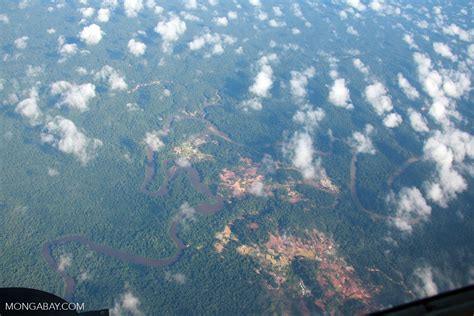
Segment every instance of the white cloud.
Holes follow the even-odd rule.
[[[182,168],[187,168],[191,166],[191,164],[188,159],[184,157],[181,157],[176,160],[176,165],[177,165]]]
[[[139,12],[143,9],[143,1],[141,0],[125,0],[124,3],[124,8],[126,16],[132,18],[137,16]]]
[[[283,13],[280,7],[276,6],[273,6],[272,9],[275,15],[275,16],[279,17],[283,16]]]
[[[72,255],[70,254],[62,254],[59,259],[57,269],[60,272],[64,272],[66,268],[70,267],[72,263]]]
[[[42,113],[38,105],[39,99],[37,89],[33,87],[30,90],[29,97],[23,100],[17,104],[15,111],[25,118],[29,119],[30,125],[35,125],[39,123]]]
[[[88,110],[88,102],[96,96],[95,89],[95,85],[88,83],[80,85],[76,85],[75,83],[70,83],[66,81],[57,81],[52,84],[50,92],[53,96],[57,95],[61,95],[61,99],[58,105],[63,105],[80,110],[82,112]]]
[[[415,42],[413,38],[413,35],[409,34],[406,34],[403,36],[403,40],[408,44],[410,48],[415,49],[419,49],[418,45]]]
[[[304,106],[294,114],[293,119],[296,123],[302,124],[307,132],[311,133],[317,128],[319,124],[325,117],[325,113],[323,109],[319,108],[314,109],[308,104]]]
[[[109,8],[102,8],[98,10],[97,19],[99,22],[104,23],[108,22],[110,18],[110,14],[111,12]]]
[[[164,145],[160,138],[160,132],[156,131],[151,131],[153,132],[148,132],[145,134],[144,143],[153,151],[159,151]]]
[[[88,45],[95,45],[99,43],[101,41],[103,33],[101,30],[100,26],[96,24],[92,24],[88,26],[85,26],[81,32],[79,33],[79,37],[81,41],[82,41]]]
[[[95,9],[91,7],[87,7],[89,8],[80,8],[79,10],[81,13],[83,17],[83,18],[87,19],[93,16],[95,12]]]
[[[254,6],[259,7],[262,5],[260,1],[261,0],[249,0],[249,3]]]
[[[107,7],[111,9],[115,9],[118,5],[118,0],[102,0],[101,2],[101,6],[103,7]]]
[[[177,215],[177,219],[182,223],[180,224],[185,225],[188,223],[192,221],[196,221],[196,210],[192,207],[191,207],[187,201],[180,206],[179,212]]]
[[[427,124],[426,119],[418,112],[410,108],[408,111],[410,123],[413,129],[418,132],[429,132],[429,128]]]
[[[315,151],[313,147],[313,142],[311,136],[308,132],[295,132],[289,143],[285,144],[283,148],[283,153],[290,158],[293,166],[299,170],[305,180],[312,180],[324,178],[326,175],[326,170],[322,167],[320,158],[314,159]]]
[[[172,43],[177,41],[182,34],[186,31],[186,23],[177,16],[173,15],[169,19],[158,22],[155,28],[154,27],[155,32],[159,33],[162,38],[163,42],[162,44],[162,48],[165,53],[172,53]]]
[[[403,187],[397,197],[393,193],[388,197],[388,201],[394,205],[396,209],[396,214],[391,220],[394,225],[400,230],[409,233],[413,231],[413,226],[420,223],[428,220],[431,214],[431,208],[427,203],[420,191],[415,187]]]
[[[50,177],[55,177],[59,175],[61,173],[56,169],[52,168],[48,168],[48,171],[47,172]]]
[[[401,116],[397,113],[391,112],[393,113],[389,113],[383,120],[384,125],[389,128],[393,128],[398,126],[401,124],[403,120]]]
[[[65,40],[64,36],[60,36],[58,39],[58,51],[62,58],[59,62],[63,61],[69,57],[75,55],[78,51],[78,47],[76,43],[70,44],[66,43]]]
[[[29,37],[25,36],[18,38],[14,41],[14,45],[19,49],[25,49],[27,47],[28,43]]]
[[[311,66],[306,69],[302,72],[296,71],[291,71],[290,90],[293,97],[297,100],[301,100],[307,96],[307,90],[308,80],[314,77],[315,73],[315,68]]]
[[[347,33],[355,36],[359,36],[359,34],[356,29],[352,26],[348,26],[350,27],[347,27],[346,31]]]
[[[216,25],[226,27],[228,25],[228,21],[227,17],[217,17],[213,18],[213,21]]]
[[[136,56],[141,56],[145,53],[146,47],[147,46],[143,43],[134,39],[130,39],[128,43],[128,48],[130,53]]]
[[[127,293],[122,294],[119,300],[115,302],[113,309],[110,309],[110,315],[117,316],[127,315],[130,314],[136,316],[141,316],[145,314],[139,310],[140,300],[130,291],[125,292]]]
[[[186,283],[186,276],[182,273],[174,273],[174,274],[168,271],[166,271],[165,274],[165,279],[168,281],[172,281],[178,284],[182,284]]]
[[[450,24],[449,26],[443,27],[443,33],[453,36],[458,36],[458,37],[460,40],[468,42],[471,41],[471,35],[466,31],[455,24]]]
[[[8,24],[9,22],[9,18],[7,14],[0,14],[0,22],[5,23],[3,24]]]
[[[258,97],[264,98],[269,96],[270,91],[273,85],[273,72],[272,68],[269,64],[271,60],[275,60],[277,56],[273,54],[271,55],[261,57],[258,64],[260,69],[257,75],[254,80],[254,84],[249,87],[249,91],[253,94]]]
[[[367,66],[365,66],[365,65],[360,59],[356,58],[357,59],[353,59],[353,63],[354,67],[360,71],[364,76],[367,76],[369,74],[369,70]]]
[[[474,61],[474,44],[470,44],[468,47],[467,52],[469,58]]]
[[[345,80],[346,79],[340,78],[336,79],[335,78],[333,85],[332,85],[329,93],[328,100],[334,105],[338,107],[341,107],[350,110],[354,108],[351,102],[350,96],[350,92],[346,85]]]
[[[416,280],[415,285],[415,291],[417,295],[421,298],[438,294],[438,289],[437,285],[434,281],[433,276],[433,268],[430,266],[420,267],[416,268],[414,272],[414,276]]]
[[[401,73],[398,73],[398,84],[399,86],[402,90],[405,95],[411,100],[415,100],[415,99],[419,98],[419,93],[409,82]]]
[[[108,83],[110,91],[111,90],[126,90],[128,86],[124,79],[115,69],[108,65],[105,65],[102,69],[95,74],[95,80],[100,80],[105,81]]]
[[[276,28],[284,27],[286,26],[286,22],[278,20],[272,19],[271,20],[270,19],[268,23],[269,25],[270,26]]]
[[[185,0],[185,8],[188,9],[197,9],[198,7],[198,5],[197,0]]]
[[[393,108],[391,98],[387,94],[387,90],[384,85],[380,82],[376,81],[371,85],[367,86],[364,93],[367,101],[371,104],[378,115],[382,115],[386,112],[390,112]]]
[[[353,8],[359,11],[363,11],[367,8],[366,7],[360,0],[346,0],[347,5],[348,5]]]
[[[364,129],[364,133],[358,132],[359,131],[354,132],[348,142],[353,149],[357,152],[360,153],[375,154],[375,149],[372,143],[370,136],[373,132],[374,129],[372,125],[368,124],[367,124]]]
[[[247,111],[250,109],[256,110],[257,111],[261,110],[263,106],[262,105],[261,100],[258,98],[250,98],[252,99],[248,99],[241,102],[239,106],[244,110]]]
[[[159,15],[163,13],[164,12],[164,8],[156,4],[155,0],[147,0],[146,3],[147,8],[151,9],[155,14]]]
[[[434,70],[431,60],[427,55],[416,52],[413,56],[417,66],[418,76],[423,88],[426,92],[433,100],[429,110],[430,115],[440,123],[446,125],[450,125],[449,117],[460,118],[460,114],[456,111],[456,105],[454,99],[458,99],[471,90],[470,72],[441,69],[440,71]]]
[[[259,181],[254,181],[256,182],[253,182],[248,191],[249,193],[254,195],[257,196],[265,196],[264,185],[263,183]]]
[[[260,21],[264,21],[268,19],[268,14],[266,12],[259,10],[257,16],[257,17]]]
[[[427,197],[442,207],[447,207],[449,201],[456,198],[457,194],[467,190],[467,184],[465,180],[461,175],[459,171],[465,164],[465,159],[474,159],[474,137],[467,133],[453,128],[447,127],[443,132],[437,131],[428,139],[424,145],[423,150],[425,159],[435,162],[438,174],[436,178],[426,183]]]
[[[449,46],[443,43],[439,42],[435,42],[434,44],[433,42],[433,48],[436,53],[445,58],[449,59],[454,62],[457,61],[457,56],[454,55],[451,50]]]
[[[192,41],[188,43],[188,47],[193,51],[201,49],[207,45],[213,46],[209,53],[206,54],[205,57],[209,57],[212,55],[219,55],[224,53],[224,46],[227,44],[233,45],[236,41],[235,38],[227,35],[223,35],[216,33],[210,33],[208,32],[199,36],[195,36]]]
[[[227,13],[227,17],[232,20],[234,20],[238,18],[238,16],[237,12],[233,11],[230,11]]]
[[[84,133],[80,131],[72,121],[61,116],[56,116],[46,124],[41,135],[41,141],[50,145],[65,153],[74,155],[83,164],[85,164],[94,157],[98,148],[103,145],[101,140],[92,138],[88,138]]]

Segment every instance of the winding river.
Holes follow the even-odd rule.
[[[63,298],[69,301],[73,298],[76,286],[74,278],[69,275],[64,271],[59,271],[59,266],[52,254],[52,250],[58,246],[70,243],[78,243],[94,251],[113,258],[133,264],[141,265],[151,267],[158,267],[167,266],[177,261],[181,255],[186,246],[178,237],[178,227],[181,220],[175,219],[171,223],[168,235],[175,245],[176,249],[175,253],[166,258],[155,258],[139,256],[126,251],[119,250],[106,245],[95,242],[81,235],[67,235],[45,243],[42,249],[42,254],[48,265],[62,277],[65,285],[64,289]],[[149,148],[147,150],[147,162],[145,170],[144,180],[141,187],[141,191],[151,197],[160,197],[168,194],[168,185],[180,172],[184,172],[189,178],[194,189],[207,197],[209,201],[202,202],[194,207],[197,213],[206,215],[213,214],[222,209],[224,205],[224,200],[222,197],[213,195],[211,191],[207,185],[201,182],[199,174],[194,168],[190,167],[181,168],[177,166],[173,166],[168,169],[163,182],[157,191],[149,191],[148,187],[155,177],[156,171],[155,153]],[[164,161],[165,169],[169,162]]]

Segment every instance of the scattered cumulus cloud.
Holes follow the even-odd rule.
[[[257,196],[265,196],[264,185],[264,183],[260,181],[254,181],[250,187],[248,191],[249,193],[254,195]]]
[[[295,132],[293,136],[288,143],[284,145],[283,150],[286,156],[288,156],[293,166],[298,170],[299,170],[302,176],[306,180],[312,180],[324,178],[326,176],[326,172],[322,165],[320,158],[314,158],[315,152],[311,135],[307,131]]]
[[[460,193],[467,189],[467,183],[459,171],[465,166],[465,159],[474,159],[474,137],[470,134],[454,128],[447,128],[443,131],[435,131],[429,139],[425,143],[423,149],[425,159],[432,161],[436,164],[437,176],[426,183],[427,197],[441,207],[447,207],[449,201],[455,198]]]
[[[103,33],[100,27],[96,24],[92,24],[88,26],[85,26],[81,32],[79,33],[79,37],[81,41],[88,45],[96,45],[101,41]]]
[[[338,107],[341,107],[350,110],[354,108],[351,102],[349,89],[347,88],[345,79],[341,78],[334,79],[333,85],[331,86],[328,98],[329,102]]]
[[[359,36],[359,34],[357,30],[352,26],[350,26],[346,28],[346,32],[349,34],[356,36]]]
[[[80,8],[79,10],[83,17],[83,18],[87,19],[93,16],[95,12],[95,9],[91,7],[86,7],[88,8]]]
[[[346,0],[346,4],[355,9],[359,11],[364,11],[366,10],[366,6],[359,0]]]
[[[70,254],[63,254],[61,255],[60,256],[58,262],[57,270],[60,272],[64,272],[66,268],[70,267],[72,263],[72,255]]]
[[[400,72],[397,76],[398,80],[398,84],[400,88],[401,88],[403,92],[410,100],[414,100],[419,98],[419,93]]]
[[[367,101],[371,104],[375,111],[378,115],[382,115],[386,112],[390,112],[393,108],[391,98],[387,94],[388,92],[385,86],[380,82],[377,81],[372,84],[366,87],[364,94]]]
[[[27,47],[29,38],[28,36],[22,36],[24,37],[17,38],[14,42],[15,47],[18,49],[25,49]]]
[[[236,20],[238,17],[238,15],[236,11],[229,11],[227,14],[228,19],[232,20]]]
[[[254,6],[257,7],[261,7],[262,5],[260,0],[249,0],[249,3]]]
[[[272,54],[261,57],[258,63],[259,67],[259,71],[257,75],[254,80],[254,84],[249,87],[249,91],[256,96],[261,98],[265,98],[269,96],[270,91],[273,85],[273,70],[270,64],[270,61],[275,60],[277,55]]]
[[[166,271],[165,274],[165,280],[174,282],[178,284],[182,284],[186,283],[186,276],[182,273],[172,273],[168,271]]]
[[[145,314],[139,309],[141,303],[139,299],[129,290],[120,296],[120,299],[116,301],[114,307],[108,311],[110,311],[110,315],[117,316],[127,315],[130,314],[134,316],[141,316]]]
[[[388,198],[389,203],[394,205],[396,212],[395,216],[391,220],[394,226],[398,229],[404,232],[411,233],[413,230],[413,226],[420,223],[428,220],[431,214],[431,208],[426,201],[419,189],[415,187],[403,187],[400,191],[398,195],[391,193]]]
[[[414,273],[415,283],[415,291],[417,295],[421,298],[438,294],[438,289],[437,285],[434,280],[433,275],[433,268],[430,266],[422,266],[424,267],[419,267],[415,269]]]
[[[291,71],[290,87],[290,91],[292,95],[296,100],[300,100],[304,99],[307,95],[307,90],[308,80],[314,77],[315,73],[316,73],[315,68],[311,66],[301,72],[297,71]]]
[[[324,119],[326,114],[323,109],[319,108],[313,109],[312,105],[307,104],[302,107],[295,113],[292,120],[302,125],[307,132],[312,133],[318,127],[320,122]]]
[[[160,138],[160,132],[156,131],[151,131],[153,132],[148,132],[145,134],[144,143],[153,151],[159,151],[164,145]]]
[[[186,23],[177,16],[173,15],[168,19],[166,19],[159,22],[154,29],[162,38],[163,42],[162,44],[162,48],[165,53],[172,53],[172,43],[176,42],[180,37],[186,30]]]
[[[60,36],[58,39],[58,51],[61,56],[60,62],[64,61],[69,57],[74,55],[78,52],[78,48],[77,44],[73,43],[69,44],[68,42],[67,44],[64,36]]]
[[[215,23],[217,26],[221,26],[226,27],[228,25],[228,21],[227,17],[217,17],[213,18],[214,25]]]
[[[211,33],[207,32],[205,33],[194,37],[192,41],[188,43],[189,49],[194,51],[199,50],[203,48],[208,45],[211,46],[211,50],[204,57],[209,57],[212,55],[219,55],[224,53],[224,49],[225,45],[231,45],[236,42],[236,38],[223,34],[223,35],[216,33]]]
[[[143,43],[134,39],[130,39],[132,40],[129,40],[128,45],[129,52],[135,56],[141,56],[145,53],[146,49],[146,45]]]
[[[369,69],[360,59],[356,58],[354,60],[353,58],[353,63],[354,67],[360,71],[364,76],[368,76],[369,74]]]
[[[449,46],[446,44],[440,42],[437,42],[433,43],[433,48],[436,53],[445,58],[449,59],[454,62],[458,61],[457,60],[457,56],[453,54]]]
[[[375,153],[375,149],[372,142],[370,137],[374,130],[373,126],[369,124],[367,124],[364,129],[363,133],[358,131],[353,132],[352,136],[349,140],[348,142],[353,149],[358,153],[376,154]]]
[[[108,22],[109,21],[111,12],[109,8],[102,8],[98,10],[97,19],[99,22],[104,23]]]
[[[62,152],[73,155],[83,164],[85,164],[93,158],[96,154],[97,149],[104,144],[98,139],[87,137],[72,121],[61,116],[57,116],[47,122],[41,134],[41,141],[44,143],[49,144],[56,148]]]
[[[398,126],[402,123],[403,120],[401,116],[397,113],[392,112],[385,116],[384,120],[383,118],[383,123],[386,127],[390,128],[394,128]]]
[[[468,42],[471,41],[471,34],[467,31],[463,29],[457,25],[453,23],[448,26],[443,27],[442,32],[448,35],[455,36],[457,36],[460,40]]]
[[[143,9],[143,1],[141,0],[125,0],[124,3],[124,8],[126,16],[130,18],[137,17],[138,13]]]
[[[37,90],[34,86],[33,88],[31,88],[29,93],[29,97],[19,102],[14,110],[23,117],[28,119],[31,125],[37,125],[40,121],[42,113],[38,105],[39,99]]]
[[[102,69],[95,74],[95,79],[107,82],[108,85],[110,90],[126,90],[128,86],[124,79],[115,69],[108,65],[105,65]]]
[[[411,127],[417,132],[429,132],[429,128],[427,124],[426,120],[422,115],[422,114],[418,112],[411,108],[408,111],[409,118]]]
[[[197,0],[185,0],[185,8],[188,9],[197,9],[198,7],[198,5]]]
[[[95,89],[95,85],[89,83],[78,85],[74,83],[70,83],[66,81],[56,81],[51,86],[50,92],[52,96],[61,95],[61,99],[58,104],[59,106],[64,105],[78,110],[83,112],[88,110],[88,104],[90,100],[96,96]]]
[[[7,14],[0,14],[0,22],[5,23],[3,24],[8,24],[9,22],[9,18]]]
[[[408,44],[410,48],[415,49],[419,49],[418,45],[415,42],[412,34],[406,34],[403,36],[403,40]]]

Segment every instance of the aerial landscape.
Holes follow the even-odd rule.
[[[26,287],[50,292],[70,302],[83,302],[86,310],[109,309],[111,315],[344,315],[364,314],[474,284],[474,96],[471,88],[474,65],[473,1],[331,0],[21,0],[0,2],[1,63],[0,82],[0,287]]]

